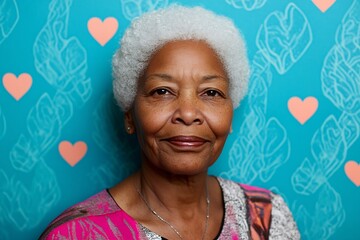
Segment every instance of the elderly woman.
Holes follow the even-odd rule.
[[[128,134],[136,134],[141,150],[142,161],[140,170],[111,189],[105,190],[83,202],[71,207],[51,223],[41,238],[46,239],[300,239],[299,232],[288,208],[281,197],[267,190],[244,185],[220,178],[208,175],[208,168],[218,159],[230,131],[234,107],[237,108],[246,91],[249,71],[244,42],[239,32],[230,20],[198,7],[192,8],[173,6],[165,9],[146,14],[135,20],[126,32],[121,42],[121,47],[113,57],[114,91],[117,102],[125,113],[125,127]]]

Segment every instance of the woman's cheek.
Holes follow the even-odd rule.
[[[232,124],[233,112],[232,104],[226,103],[228,104],[224,104],[216,109],[211,109],[208,114],[207,118],[210,126],[215,134],[215,135],[220,136],[226,135],[230,132],[231,124]]]
[[[148,108],[144,109],[138,113],[138,119],[141,119],[141,124],[140,122],[141,127],[145,133],[149,134],[158,132],[168,121],[168,120],[171,116],[171,112],[166,110],[166,108],[156,107],[151,107],[153,108]]]

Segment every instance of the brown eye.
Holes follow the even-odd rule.
[[[151,95],[165,95],[170,94],[170,91],[164,88],[158,88],[160,89],[156,89],[151,92]]]
[[[211,89],[212,90],[207,90],[204,94],[209,97],[213,97],[222,96],[222,95],[219,91]]]

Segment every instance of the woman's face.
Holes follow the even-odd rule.
[[[220,154],[231,127],[232,116],[233,112],[232,102],[229,95],[229,84],[225,70],[220,60],[216,54],[205,42],[187,40],[167,43],[152,56],[142,78],[139,81],[137,94],[134,101],[133,108],[126,115],[126,123],[135,129],[142,151],[143,160],[154,167],[170,174],[193,175],[207,171],[208,167],[214,163]]]

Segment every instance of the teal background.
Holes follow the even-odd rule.
[[[268,188],[282,195],[286,200],[298,225],[303,239],[359,239],[360,189],[345,175],[344,166],[350,160],[360,163],[360,2],[356,0],[337,1],[323,14],[312,1],[228,0],[177,1],[163,0],[107,0],[101,1],[41,0],[37,1],[15,0],[0,0],[0,74],[1,78],[7,73],[18,75],[25,72],[32,76],[33,82],[31,89],[17,102],[1,84],[0,89],[0,239],[36,239],[50,221],[68,207],[118,182],[136,169],[139,162],[139,152],[134,137],[128,137],[123,128],[123,115],[114,103],[111,86],[111,58],[125,29],[133,18],[145,12],[175,3],[192,6],[199,5],[231,18],[242,32],[247,43],[252,72],[249,94],[235,112],[232,131],[220,158],[211,169],[209,173],[245,183]],[[120,25],[114,37],[104,47],[95,41],[87,29],[87,21],[93,17],[115,17]],[[295,96],[303,98],[310,96],[318,98],[319,106],[315,114],[303,126],[290,113],[287,106],[288,99]],[[83,141],[89,146],[85,157],[72,168],[59,154],[58,144],[65,140],[72,142]],[[295,58],[288,58],[290,52]]]

